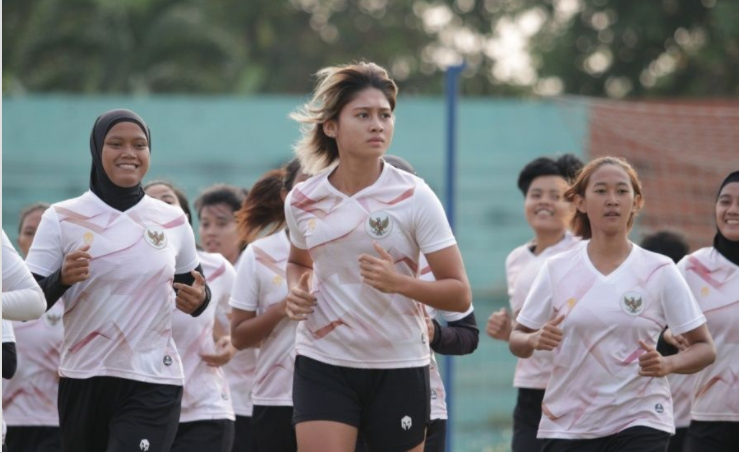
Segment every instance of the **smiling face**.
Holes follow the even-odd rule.
[[[606,235],[627,234],[633,217],[637,213],[640,197],[635,192],[628,174],[621,166],[610,164],[604,164],[593,171],[585,190],[584,196],[575,195],[575,205],[580,212],[586,214],[594,236],[599,232]]]
[[[573,206],[562,197],[569,186],[562,176],[549,175],[537,177],[532,181],[526,194],[524,206],[527,223],[538,233],[564,233],[568,222],[573,212]]]
[[[392,141],[394,130],[394,118],[390,103],[381,90],[374,88],[367,88],[357,93],[355,98],[343,107],[337,120],[329,120],[323,125],[324,131],[329,137],[333,137],[336,141],[340,157],[353,157],[361,159],[379,158],[386,152]]]
[[[719,230],[724,237],[730,241],[739,241],[739,182],[733,182],[724,186],[719,195],[715,208],[716,222]]]
[[[18,241],[19,248],[23,256],[27,256],[28,252],[30,249],[42,216],[44,212],[44,209],[37,209],[27,214],[24,218],[19,232]]]
[[[150,156],[148,140],[144,132],[137,124],[128,121],[115,124],[108,132],[105,138],[102,151],[102,158],[103,168],[109,179],[117,186],[127,188],[133,187],[140,183],[149,169]]]

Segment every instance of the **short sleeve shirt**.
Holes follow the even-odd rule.
[[[379,256],[372,244],[376,242],[392,256],[397,272],[410,276],[417,277],[420,253],[430,254],[456,244],[440,202],[425,182],[414,176],[386,164],[376,182],[352,196],[348,196],[335,189],[328,180],[329,171],[296,185],[287,197],[285,209],[292,242],[296,247],[308,250],[315,264],[311,289],[317,300],[316,310],[298,325],[296,344],[297,353],[331,365],[359,368],[385,369],[424,366],[429,364],[429,347],[423,315],[415,301],[399,294],[385,294],[364,283],[360,274],[359,257],[363,254]]]
[[[193,232],[182,210],[146,196],[137,204],[124,212],[113,209],[89,191],[79,197],[55,204],[44,213],[26,262],[32,272],[46,277],[61,268],[64,256],[85,245],[90,245],[90,278],[71,286],[65,293],[64,336],[60,365],[60,376],[84,380],[96,376],[109,376],[151,383],[183,385],[182,366],[172,336],[172,312],[175,304],[172,286],[174,275],[190,272],[199,265]]]
[[[605,437],[634,426],[644,426],[672,433],[674,428],[672,403],[667,378],[640,377],[638,359],[643,352],[638,340],[653,344],[666,324],[678,335],[694,329],[705,323],[705,319],[675,264],[669,258],[645,250],[634,244],[629,256],[617,269],[604,277],[590,261],[585,244],[547,260],[532,287],[517,320],[520,324],[531,329],[540,329],[545,323],[561,314],[566,316],[560,327],[563,331],[563,340],[553,352],[553,371],[545,392],[538,438],[584,439]]]

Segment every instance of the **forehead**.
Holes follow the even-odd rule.
[[[595,170],[592,174],[589,181],[589,185],[592,185],[600,183],[611,184],[617,184],[624,183],[630,185],[630,178],[627,172],[621,166],[609,164],[604,164]]]
[[[356,93],[354,97],[350,102],[346,104],[346,108],[350,109],[359,108],[376,108],[391,109],[390,103],[383,93],[380,89],[369,87],[371,88],[366,88]]]
[[[145,190],[146,194],[154,198],[160,199],[164,197],[168,196],[176,198],[176,195],[173,190],[169,187],[163,184],[156,184],[149,187]]]
[[[566,189],[567,185],[566,181],[563,177],[556,175],[546,175],[544,176],[540,176],[535,178],[530,184],[529,191],[536,190],[542,190],[546,191],[553,190],[562,190]]]
[[[32,211],[25,216],[23,220],[22,226],[27,226],[34,223],[37,224],[39,223],[45,209],[37,209]]]
[[[720,193],[720,196],[726,196],[739,197],[739,182],[733,182],[728,184],[723,187]]]
[[[234,213],[230,207],[230,206],[224,203],[218,203],[216,204],[206,205],[202,207],[200,214],[201,218],[211,217],[209,218],[233,219]]]
[[[106,137],[114,136],[118,137],[122,137],[141,138],[146,139],[146,136],[143,130],[135,123],[128,121],[124,121],[116,124],[108,131]]]

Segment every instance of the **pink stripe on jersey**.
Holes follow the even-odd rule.
[[[85,337],[79,342],[72,346],[69,350],[69,352],[74,354],[80,350],[98,336],[101,336],[109,340],[112,338],[102,333],[103,332],[93,331]]]
[[[224,263],[214,271],[210,273],[207,277],[208,282],[212,282],[222,275],[223,275],[226,270],[226,267],[225,263]]]
[[[693,271],[697,275],[704,281],[716,289],[720,288],[724,284],[716,280],[711,276],[711,270],[710,270],[694,256],[688,256],[688,261],[686,269],[688,271]]]
[[[338,197],[335,197],[334,203],[326,210],[314,206],[314,205],[327,199],[333,198],[328,196],[320,200],[314,200],[305,195],[300,189],[294,187],[293,191],[292,202],[292,206],[305,212],[311,213],[320,219],[324,219],[341,201]]]
[[[256,261],[258,262],[276,274],[286,279],[286,271],[284,267],[278,264],[284,262],[284,260],[278,260],[269,255],[267,252],[257,247],[253,247],[254,252]]]
[[[430,266],[426,266],[420,271],[420,275],[425,275],[432,271],[431,270]]]
[[[331,322],[327,325],[312,332],[314,339],[318,340],[324,337],[330,333],[338,327],[342,325],[347,325],[345,326],[352,328],[347,323],[340,319],[339,320],[335,320]]]
[[[60,216],[60,222],[66,222],[84,227],[101,235],[107,228],[88,221],[91,219],[91,218],[59,206],[55,206],[54,209]]]
[[[394,261],[394,264],[402,263],[401,262],[406,264],[414,274],[418,274],[418,264],[410,258],[406,256],[404,256]]]
[[[187,220],[185,215],[183,215],[169,222],[165,223],[160,226],[165,229],[169,229],[177,227],[183,225],[187,223]]]

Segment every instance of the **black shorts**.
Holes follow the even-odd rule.
[[[735,452],[739,451],[739,422],[715,421],[697,421],[693,420],[688,429],[685,440],[685,451],[705,452],[706,451],[715,451],[719,452],[724,451]]]
[[[676,433],[670,438],[667,451],[672,452],[683,452],[685,445],[685,437],[687,433],[688,427],[684,427],[682,428],[676,428]]]
[[[565,452],[593,452],[598,451],[621,452],[632,452],[636,451],[647,452],[663,452],[667,451],[670,433],[643,426],[636,426],[624,430],[614,435],[592,439],[542,439],[543,447],[542,451]]]
[[[429,420],[430,408],[429,377],[428,366],[396,369],[361,369],[329,365],[303,356],[297,356],[293,384],[294,424],[309,421],[333,421],[353,426],[358,429],[368,449],[378,451],[407,451],[424,441],[426,426]]]
[[[249,417],[236,415],[235,428],[232,451],[235,452],[252,452],[257,451],[255,447],[252,426],[252,417]]]
[[[293,406],[263,406],[255,405],[253,409],[252,424],[252,429],[256,451],[271,452],[292,452],[297,451],[297,444],[295,431],[292,422],[293,410]]]
[[[61,452],[61,441],[60,428],[52,426],[8,426],[5,441],[5,446],[4,451],[19,452]]]
[[[541,389],[518,388],[517,402],[513,414],[513,425],[512,452],[521,452],[542,451],[542,441],[537,438],[538,430],[542,415],[542,410],[541,408],[545,390]]]
[[[220,419],[218,420],[204,420],[180,423],[178,427],[177,432],[171,451],[176,452],[196,452],[200,451],[213,452],[228,452],[232,451],[234,435],[234,421],[226,419]]]
[[[113,377],[96,377],[85,379],[64,378],[60,379],[58,399],[62,448],[66,451],[168,451],[172,446],[179,422],[182,394],[183,390],[181,386],[148,383]]]
[[[446,442],[447,420],[441,419],[436,419],[429,422],[427,426],[426,436],[424,448],[425,452],[446,452]]]

